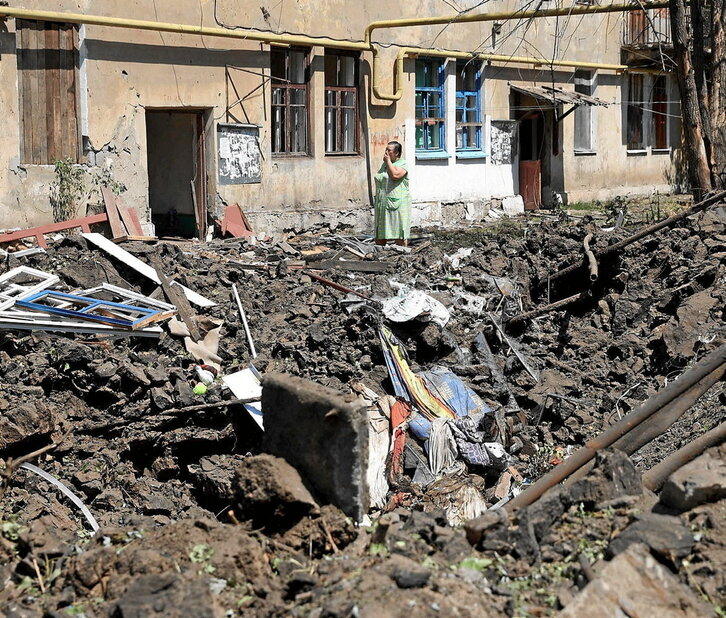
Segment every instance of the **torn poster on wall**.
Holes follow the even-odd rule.
[[[511,164],[517,154],[517,122],[512,120],[491,120],[491,164]]]
[[[250,124],[219,123],[217,127],[218,147],[218,160],[219,180],[220,184],[244,184],[261,182],[261,155],[259,141],[259,126]]]

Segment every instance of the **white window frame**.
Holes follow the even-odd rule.
[[[596,128],[597,116],[595,107],[590,105],[579,105],[574,112],[574,126],[573,145],[575,154],[586,155],[597,154],[597,149],[596,139],[597,133]],[[593,70],[576,70],[574,77],[575,91],[592,97],[596,96],[597,80],[597,73]],[[583,116],[587,117],[587,121],[589,125],[589,137],[587,147],[578,147],[578,124],[583,121]],[[585,78],[584,73],[590,74]]]

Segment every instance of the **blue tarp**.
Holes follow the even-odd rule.
[[[471,416],[476,426],[483,415],[490,413],[491,409],[483,403],[479,396],[457,376],[449,370],[441,366],[435,366],[429,370],[417,374],[423,381],[426,387],[431,393],[452,409],[457,417],[464,417]],[[431,422],[419,413],[414,412],[409,420],[409,426],[413,434],[421,440],[428,440],[431,428]]]

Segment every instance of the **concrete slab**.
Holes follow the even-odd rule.
[[[369,505],[369,493],[366,481],[368,454],[368,428],[365,408],[354,395],[346,395],[304,379],[284,374],[270,374],[263,378],[262,407],[265,417],[265,432],[263,448],[266,452],[283,458],[300,473],[310,486],[319,502],[335,504],[347,515],[359,522],[366,513]]]

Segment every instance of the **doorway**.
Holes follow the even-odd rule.
[[[204,239],[206,234],[207,204],[204,126],[206,112],[191,110],[146,110],[147,162],[151,219],[158,236],[167,236]]]
[[[530,111],[519,119],[519,150],[520,154],[519,173],[520,194],[523,199],[525,210],[536,210],[542,206],[542,159],[545,145],[544,141],[544,114],[539,111]]]

